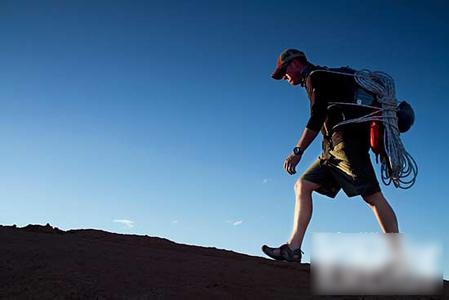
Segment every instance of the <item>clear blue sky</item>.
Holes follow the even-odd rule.
[[[309,104],[303,89],[272,80],[270,76],[280,50],[290,47],[302,49],[313,63],[333,67],[348,65],[357,69],[385,70],[395,78],[398,98],[407,100],[414,106],[417,118],[413,129],[403,136],[403,142],[419,164],[420,172],[416,185],[410,190],[398,190],[391,186],[382,188],[397,214],[401,231],[416,237],[440,242],[447,251],[449,244],[448,193],[448,135],[449,5],[443,1],[289,1],[8,1],[0,0],[0,224],[50,223],[63,229],[96,228],[110,231],[164,237],[177,242],[221,248],[261,256],[260,245],[277,246],[287,241],[291,231],[294,205],[293,185],[298,176],[289,176],[282,168],[283,161],[297,141],[308,118]],[[373,214],[359,197],[349,199],[342,192],[333,200],[315,194],[313,218],[302,246],[309,260],[312,232],[376,232],[380,230]],[[298,168],[301,174],[320,153],[320,140],[316,140],[305,154]],[[449,260],[445,256],[443,263],[446,279],[449,274]],[[121,223],[113,220],[128,220],[134,223]]]

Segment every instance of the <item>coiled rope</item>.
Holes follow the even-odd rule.
[[[384,128],[384,148],[386,155],[381,161],[381,174],[383,183],[386,185],[393,183],[396,188],[407,189],[414,185],[418,172],[418,167],[416,162],[412,156],[408,153],[402,143],[398,126],[397,111],[397,101],[395,95],[394,79],[386,73],[377,71],[362,70],[352,74],[344,73],[333,71],[329,72],[353,76],[360,87],[364,88],[375,95],[377,100],[381,105],[380,107],[352,103],[338,102],[331,102],[328,109],[333,106],[338,105],[361,106],[371,108],[373,111],[361,117],[342,121],[334,126],[333,130],[340,126],[352,123],[359,123],[373,121],[382,121]]]

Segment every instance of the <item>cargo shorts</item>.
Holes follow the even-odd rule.
[[[323,140],[323,152],[318,158],[305,172],[300,178],[320,185],[316,192],[334,198],[342,188],[348,197],[353,197],[358,195],[365,196],[373,194],[380,191],[380,187],[370,159],[369,148],[360,145],[356,143],[348,144],[343,141],[333,147],[324,146],[325,142]]]

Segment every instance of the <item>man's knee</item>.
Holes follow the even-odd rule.
[[[319,185],[315,183],[309,182],[311,181],[304,180],[300,178],[300,179],[297,180],[294,186],[295,194],[297,195],[306,194],[310,194],[319,187]]]
[[[367,204],[371,206],[375,206],[376,204],[385,200],[382,193],[381,192],[377,192],[369,195],[363,195],[362,197],[363,199]]]

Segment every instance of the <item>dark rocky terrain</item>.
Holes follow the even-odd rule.
[[[310,264],[297,264],[275,261],[220,249],[178,244],[168,240],[156,237],[117,234],[93,229],[63,231],[48,225],[31,225],[21,228],[13,226],[0,226],[0,299],[174,299],[303,299],[314,298],[310,292]],[[448,282],[444,282],[445,295],[437,296],[396,297],[358,296],[345,297],[339,296],[338,299],[442,299],[448,298]],[[326,299],[335,297],[320,297]]]

